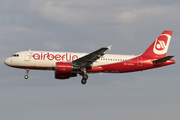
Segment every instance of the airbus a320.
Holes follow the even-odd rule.
[[[103,47],[91,53],[85,53],[65,52],[61,52],[39,51],[30,51],[32,50],[18,52],[14,54],[10,57],[6,59],[4,63],[9,66],[11,67],[24,69],[26,70],[26,74],[23,78],[28,79],[28,74],[30,69],[41,70],[51,70],[55,71],[55,78],[58,79],[68,79],[71,77],[76,77],[78,74],[82,76],[81,84],[86,84],[88,77],[87,73],[122,73],[129,72],[140,71],[148,69],[163,67],[163,66],[170,65],[175,63],[176,62],[170,58],[175,57],[173,56],[166,56],[167,52],[170,42],[172,34],[173,31],[171,31],[165,30],[151,45],[144,53],[136,56],[134,55],[127,55],[109,54],[105,54],[105,50],[111,49],[111,46],[105,47]]]

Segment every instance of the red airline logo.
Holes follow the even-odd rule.
[[[168,37],[165,35],[163,35],[158,38],[155,46],[156,50],[160,51],[165,49],[166,48],[167,40],[168,42]]]
[[[161,34],[156,40],[154,45],[153,52],[157,55],[165,55],[167,52],[171,37],[170,35],[166,34]]]
[[[58,54],[54,55],[55,54],[50,54],[49,52],[45,54],[42,52],[40,53],[42,54],[34,53],[35,54],[31,53],[32,54],[34,54],[32,56],[34,60],[43,60],[47,59],[51,61],[53,60],[60,61],[66,60],[67,61],[73,61],[73,60],[78,58],[78,56],[76,55],[71,55],[71,53],[67,53],[63,55]]]

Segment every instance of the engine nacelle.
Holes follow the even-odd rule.
[[[65,73],[55,72],[55,78],[58,79],[69,79],[70,77],[70,73]]]
[[[73,67],[72,68],[72,63],[58,62],[56,64],[56,71],[59,72],[68,73],[66,72],[71,72]]]
[[[71,73],[70,72],[68,73],[57,72],[56,70],[55,74],[55,78],[58,79],[69,79],[71,77],[76,77],[78,75],[75,73]]]
[[[71,71],[76,70],[80,69],[78,68],[80,67],[76,67],[72,65],[72,63],[61,62],[57,62],[56,65],[55,78],[58,79],[69,79],[71,77],[75,77],[78,75],[75,73],[71,73]]]

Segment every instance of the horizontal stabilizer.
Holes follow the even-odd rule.
[[[175,56],[167,56],[162,58],[161,58],[154,61],[152,62],[154,63],[158,64],[156,63],[161,63],[166,62],[166,61],[171,59],[171,58]]]

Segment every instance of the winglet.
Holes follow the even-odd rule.
[[[111,45],[107,47],[110,51],[111,49],[112,45]]]

